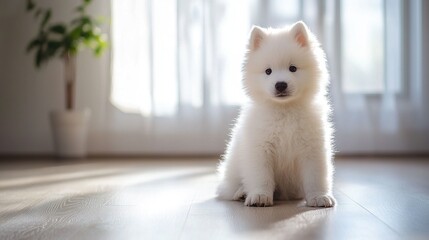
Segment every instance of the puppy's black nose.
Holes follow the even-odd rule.
[[[275,85],[275,89],[279,92],[284,92],[287,88],[288,86],[286,82],[277,82]]]

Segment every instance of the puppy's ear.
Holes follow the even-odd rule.
[[[309,31],[305,23],[301,21],[297,21],[291,28],[291,30],[290,30],[294,37],[296,41],[300,46],[305,47],[309,45],[309,40],[308,31]]]
[[[264,29],[258,26],[253,26],[251,32],[248,49],[253,51],[258,49],[263,41],[267,34]]]

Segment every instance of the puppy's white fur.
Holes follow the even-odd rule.
[[[305,198],[308,206],[331,207],[336,203],[332,195],[332,179],[333,171],[331,143],[332,130],[328,119],[330,110],[329,103],[326,97],[326,88],[329,80],[325,61],[325,55],[317,40],[303,22],[298,22],[289,28],[279,29],[264,29],[256,26],[252,30],[243,70],[243,86],[251,101],[243,108],[232,132],[232,136],[219,168],[222,179],[217,192],[219,198],[230,200],[244,200],[245,206],[269,206],[273,204],[273,199],[298,199]],[[287,90],[280,96],[275,86],[277,82],[287,82]],[[290,71],[290,66],[296,66],[296,72]],[[268,68],[272,70],[271,74],[265,73]]]

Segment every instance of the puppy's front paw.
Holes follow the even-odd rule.
[[[235,193],[233,197],[233,200],[238,201],[244,201],[246,197],[246,192],[245,194],[244,189],[242,185]]]
[[[272,206],[273,204],[273,198],[274,197],[263,194],[248,194],[246,198],[244,203],[246,206],[257,207],[265,207]]]
[[[334,197],[330,195],[326,194],[322,194],[324,195],[318,195],[318,196],[306,198],[307,204],[307,206],[312,207],[333,207],[336,203],[336,201]]]

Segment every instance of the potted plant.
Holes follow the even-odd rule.
[[[64,65],[65,95],[65,110],[51,111],[50,118],[56,153],[58,157],[82,157],[86,156],[87,150],[86,144],[87,132],[90,114],[90,109],[75,110],[76,61],[76,56],[80,50],[86,47],[92,50],[95,55],[99,56],[103,53],[107,46],[106,36],[100,31],[99,25],[102,24],[87,13],[87,9],[92,0],[84,0],[75,10],[77,16],[67,24],[63,23],[51,23],[52,9],[38,6],[33,0],[27,0],[27,11],[33,14],[35,18],[39,23],[39,28],[36,37],[30,41],[27,47],[27,52],[34,51],[34,59],[35,65],[38,69],[45,63],[54,58],[62,58]]]

